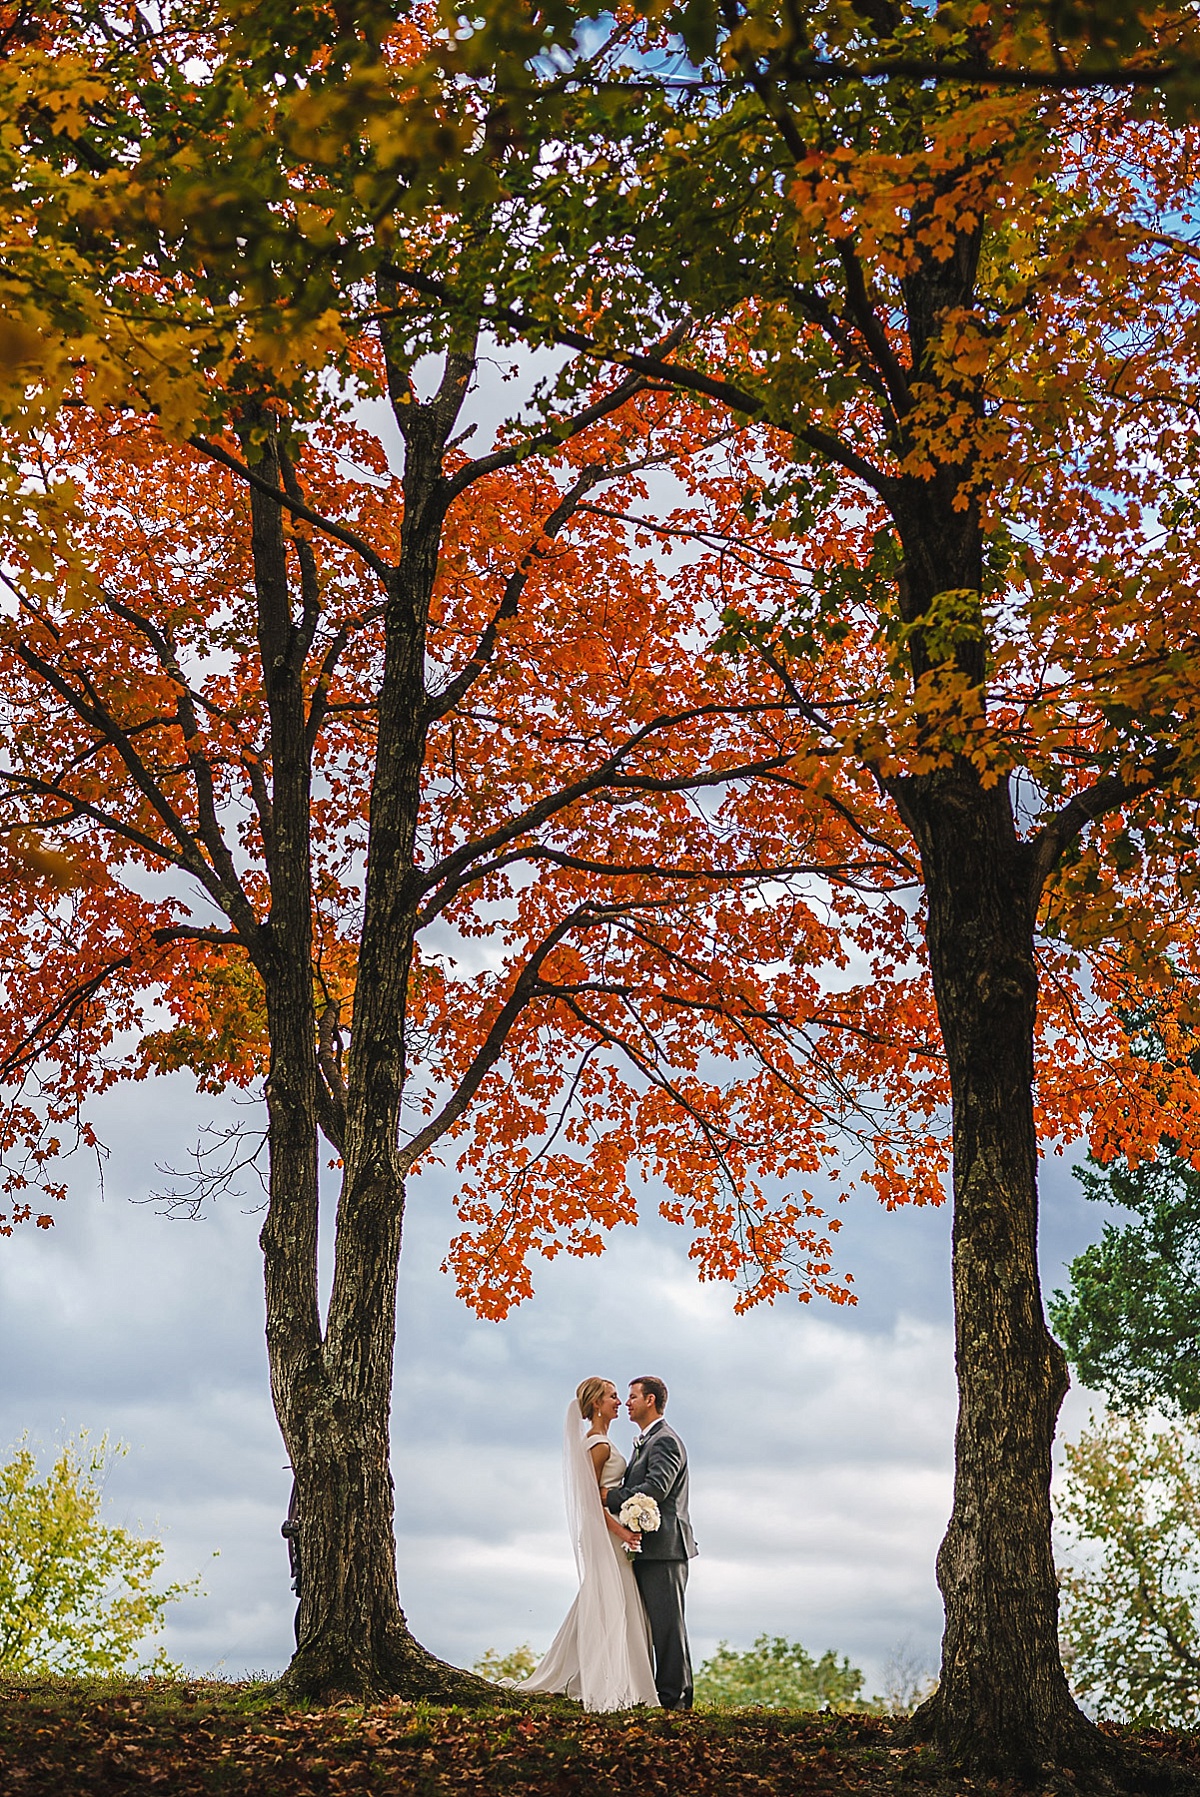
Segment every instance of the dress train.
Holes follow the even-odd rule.
[[[530,1677],[520,1684],[521,1691],[563,1694],[579,1700],[588,1711],[606,1711],[659,1703],[652,1670],[650,1633],[633,1569],[620,1541],[607,1529],[597,1501],[595,1476],[588,1452],[601,1435],[584,1436],[577,1408],[568,1414],[564,1453],[568,1505],[581,1587],[548,1651]],[[604,1491],[620,1484],[627,1463],[611,1446],[600,1479]]]

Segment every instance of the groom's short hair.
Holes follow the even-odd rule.
[[[652,1376],[643,1376],[634,1379],[631,1383],[640,1386],[644,1395],[654,1399],[659,1414],[664,1413],[668,1397],[668,1389],[664,1382],[659,1378]]]

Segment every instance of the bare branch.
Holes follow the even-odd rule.
[[[236,457],[204,437],[196,436],[189,440],[192,446],[211,459],[226,467],[246,483],[270,498],[281,507],[356,553],[386,586],[394,571],[360,536],[318,513],[304,503],[255,473]]]
[[[199,926],[177,925],[158,928],[151,932],[151,939],[163,946],[175,941],[196,941],[222,945],[245,946],[240,936],[235,932]]]
[[[501,624],[517,615],[519,603],[535,563],[543,556],[540,542],[553,539],[581,506],[583,495],[609,474],[601,466],[588,466],[546,520],[538,540],[526,553],[507,581],[499,604],[484,629],[470,660],[441,693],[430,696],[425,709],[426,725],[439,719],[456,707],[471,689],[493,657]]]
[[[151,1193],[135,1202],[160,1204],[165,1207],[162,1213],[172,1218],[184,1217],[192,1222],[200,1218],[205,1203],[224,1194],[235,1197],[242,1195],[233,1183],[239,1173],[251,1167],[265,1193],[268,1185],[258,1162],[269,1144],[267,1130],[250,1130],[239,1124],[224,1128],[209,1124],[200,1131],[201,1140],[190,1150],[191,1168],[182,1170],[160,1164],[157,1169],[173,1181],[183,1182],[183,1188]],[[247,1141],[254,1145],[247,1151],[242,1152],[242,1144]]]
[[[1129,780],[1113,775],[1102,776],[1088,788],[1074,796],[1024,845],[1030,868],[1031,896],[1036,900],[1068,844],[1090,824],[1165,783],[1178,756],[1178,748],[1164,746],[1139,770],[1140,778]]]

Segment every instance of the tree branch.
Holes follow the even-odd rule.
[[[973,86],[997,86],[1060,92],[1087,91],[1105,87],[1130,89],[1161,87],[1193,71],[1193,65],[1186,61],[1150,63],[1139,67],[1127,66],[1091,71],[1018,68],[940,58],[899,57],[855,62],[816,57],[793,63],[789,71],[799,80],[833,81],[872,81],[892,76],[917,81],[954,81]]]
[[[386,585],[394,571],[363,538],[319,514],[304,503],[255,473],[236,457],[204,437],[196,436],[189,439],[192,446],[212,460],[226,467],[246,483],[270,498],[281,507],[356,553]]]
[[[693,708],[687,712],[651,721],[590,774],[532,806],[506,824],[471,843],[465,844],[424,873],[420,890],[427,893],[440,886],[436,904],[431,902],[423,915],[433,918],[474,875],[458,878],[473,862],[492,855],[583,797],[608,791],[662,792],[696,790],[776,770],[794,759],[790,751],[759,761],[672,779],[619,774],[622,761],[656,731],[706,716],[779,711],[787,708],[773,703],[730,708],[717,705]]]
[[[1051,92],[1091,91],[1100,88],[1129,89],[1164,87],[1195,72],[1195,63],[1187,59],[1083,71],[1067,69],[1041,70],[935,57],[905,57],[852,60],[816,56],[790,59],[786,70],[792,80],[819,84],[863,83],[895,78],[917,82],[952,81],[980,87],[1010,87]],[[604,80],[593,84],[593,92],[713,95],[727,92],[734,83],[728,77],[715,79],[689,78],[632,81]]]
[[[85,669],[72,670],[84,692],[80,692],[15,632],[10,639],[14,653],[53,690],[73,713],[117,752],[133,781],[179,846],[177,855],[75,796],[61,793],[52,783],[9,772],[7,778],[72,806],[76,815],[89,815],[128,840],[135,841],[190,873],[229,915],[236,909],[249,930],[258,924],[216,824],[215,809],[210,816],[222,852],[214,861],[205,861],[195,832],[188,828],[134,748],[130,736],[110,712]]]
[[[1103,776],[1082,792],[1073,796],[1024,846],[1029,859],[1032,896],[1036,899],[1069,843],[1089,825],[1108,813],[1164,784],[1179,753],[1178,748],[1163,746],[1143,769],[1144,779],[1129,780],[1113,775]]]
[[[552,540],[580,507],[583,495],[610,473],[596,464],[586,468],[546,520],[534,545],[528,550],[506,583],[500,603],[489,620],[469,661],[441,693],[429,697],[424,711],[427,726],[453,710],[471,689],[493,657],[501,623],[516,617],[521,597],[535,563],[543,554],[539,546],[542,541]]]
[[[661,355],[619,350],[566,326],[543,326],[516,308],[499,305],[487,308],[489,318],[509,325],[530,340],[547,340],[660,380],[669,386],[697,393],[748,417],[763,419],[802,441],[826,458],[832,459],[886,499],[897,483],[831,433],[810,425],[799,426],[793,421],[776,419],[769,414],[767,401],[731,383],[664,359]],[[389,265],[387,272],[396,283],[452,306],[461,304],[450,285],[421,272]]]
[[[318,1108],[320,1128],[340,1155],[344,1148],[346,1117],[346,1089],[341,1068],[339,1038],[340,1006],[328,996],[318,1016]]]
[[[245,946],[240,936],[235,932],[200,926],[178,925],[159,928],[151,932],[152,939],[161,946],[180,940],[207,942],[219,945],[230,945]]]
[[[527,1004],[540,993],[539,973],[550,953],[577,926],[603,923],[610,912],[621,908],[584,904],[573,911],[550,930],[526,961],[508,999],[499,1012],[479,1049],[456,1088],[439,1113],[400,1150],[399,1158],[402,1175],[465,1113],[484,1079],[501,1057],[508,1035]]]
[[[485,475],[514,465],[541,449],[555,447],[572,439],[593,424],[619,410],[640,393],[648,389],[649,384],[643,375],[631,373],[605,396],[552,428],[466,464],[447,484],[450,500],[457,498],[469,485]],[[686,327],[680,326],[665,339],[661,349],[667,354],[682,338]]]
[[[133,964],[131,955],[123,955],[109,962],[58,1000],[13,1047],[0,1062],[0,1081],[9,1081],[29,1068],[44,1051],[47,1044],[60,1038],[79,1009],[96,995],[107,980],[115,973],[129,968]]]
[[[66,792],[52,782],[8,768],[0,767],[0,792],[7,786],[15,794],[26,794],[55,799],[65,807],[62,815],[49,820],[32,820],[23,827],[38,828],[59,827],[77,817],[87,817],[152,856],[189,873],[194,871],[189,861],[160,841],[110,815],[101,808]]]

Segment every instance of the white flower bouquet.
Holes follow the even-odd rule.
[[[647,1494],[634,1493],[622,1504],[619,1514],[619,1521],[626,1528],[638,1534],[655,1532],[661,1525],[661,1516],[657,1502]],[[640,1540],[633,1544],[625,1544],[625,1552],[631,1557],[642,1550]]]

